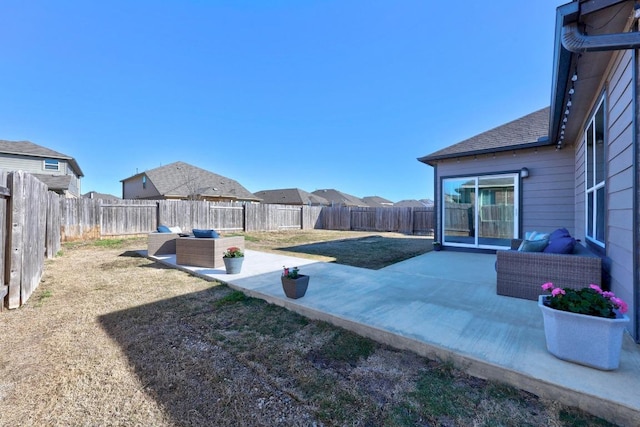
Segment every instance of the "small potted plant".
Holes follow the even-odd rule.
[[[550,353],[561,359],[604,370],[616,369],[619,365],[619,360],[624,330],[630,319],[624,314],[628,309],[627,304],[612,292],[604,291],[596,284],[581,289],[559,288],[550,283],[546,283],[541,286],[544,291],[548,291],[551,295],[539,295],[538,306],[542,310],[547,348]]]
[[[227,274],[237,274],[241,272],[242,265],[244,258],[244,253],[240,248],[236,247],[229,247],[223,254],[223,260]]]
[[[283,271],[281,279],[282,284],[285,295],[289,298],[295,299],[305,296],[309,281],[309,276],[300,274],[298,267],[288,268],[283,266]]]
[[[434,241],[433,244],[433,250],[436,251],[440,251],[442,247],[441,242],[437,241]]]

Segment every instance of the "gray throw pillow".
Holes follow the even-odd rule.
[[[547,239],[543,239],[541,240],[532,240],[534,241],[527,240],[523,240],[523,241],[517,251],[528,252],[541,252],[547,247],[549,240]]]

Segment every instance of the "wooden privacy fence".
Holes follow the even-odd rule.
[[[246,204],[226,202],[191,201],[173,200],[145,201],[135,200],[105,201],[98,199],[65,199],[60,201],[62,241],[93,239],[114,236],[141,235],[156,230],[158,225],[178,226],[187,232],[193,229],[213,229],[224,232],[241,231],[270,231],[286,229],[307,229],[320,228],[321,207],[313,206],[294,206],[259,204]]]
[[[61,240],[65,241],[91,239],[114,236],[140,235],[156,230],[157,225],[178,226],[187,232],[195,228],[212,229],[223,232],[244,231],[271,231],[289,229],[318,229],[401,232],[407,234],[432,234],[436,223],[433,208],[370,208],[303,206],[264,204],[247,204],[223,202],[169,200],[148,201],[133,200],[105,201],[98,199],[60,199]]]
[[[408,234],[427,234],[433,232],[435,222],[434,211],[429,208],[359,208],[227,203],[200,201],[149,201],[131,200],[105,201],[98,199],[67,199],[47,190],[47,186],[34,177],[24,172],[0,172],[0,281],[0,296],[8,308],[16,308],[25,303],[39,284],[43,271],[45,257],[51,258],[59,252],[62,241],[93,239],[115,236],[140,235],[156,230],[159,224],[179,226],[187,232],[194,228],[213,229],[221,231],[267,231],[289,229],[321,229],[379,231],[393,231]],[[493,217],[500,213],[486,212]]]
[[[384,207],[380,208],[356,207],[324,207],[322,213],[322,228],[326,229],[341,230],[396,232],[408,234],[432,234],[435,226],[435,217],[433,208],[427,207]]]
[[[43,273],[45,257],[53,257],[60,249],[59,203],[57,194],[49,192],[45,184],[33,176],[21,171],[0,173],[0,256],[0,294],[3,298],[3,306],[16,309],[26,302],[39,284]]]
[[[514,219],[514,206],[511,204],[506,204],[499,205],[496,204],[492,205],[484,205],[480,206],[478,222],[479,230],[479,235],[484,237],[509,238],[513,237]],[[448,202],[445,206],[444,216],[445,234],[452,236],[453,235],[469,236],[474,234],[475,212],[473,204],[455,203]]]

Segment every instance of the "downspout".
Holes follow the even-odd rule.
[[[441,186],[440,184],[439,186],[438,167],[437,161],[434,165],[434,183],[433,181],[434,188],[434,214],[435,218],[434,231],[434,241],[439,241],[442,245],[443,241],[443,237],[440,234],[439,205],[440,207],[439,198],[440,198],[439,189]]]
[[[632,55],[633,66],[632,71],[633,90],[632,94],[633,104],[636,112],[633,116],[632,152],[633,193],[632,193],[635,215],[633,216],[632,231],[633,235],[632,239],[633,245],[632,253],[633,279],[633,287],[634,305],[636,314],[633,320],[635,323],[635,337],[636,342],[640,342],[640,273],[638,270],[640,258],[639,248],[640,244],[639,228],[640,216],[640,187],[638,167],[640,160],[638,157],[640,153],[637,146],[640,132],[639,128],[640,124],[637,118],[638,112],[640,111],[639,86],[638,77],[640,73],[640,57],[637,50],[633,50]]]
[[[565,24],[562,29],[562,46],[570,52],[579,53],[605,51],[617,50],[634,49],[640,48],[640,33],[636,32],[596,35],[584,35],[578,28],[577,22]]]

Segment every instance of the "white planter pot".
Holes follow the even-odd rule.
[[[553,309],[544,305],[544,301],[550,296],[541,294],[538,299],[538,305],[542,311],[547,348],[550,353],[561,359],[604,370],[612,370],[618,368],[624,330],[629,320],[628,316],[618,314],[618,318],[612,319],[586,315]]]
[[[223,257],[223,260],[227,274],[237,274],[241,272],[242,265],[243,263],[244,257],[240,257],[228,258]]]

